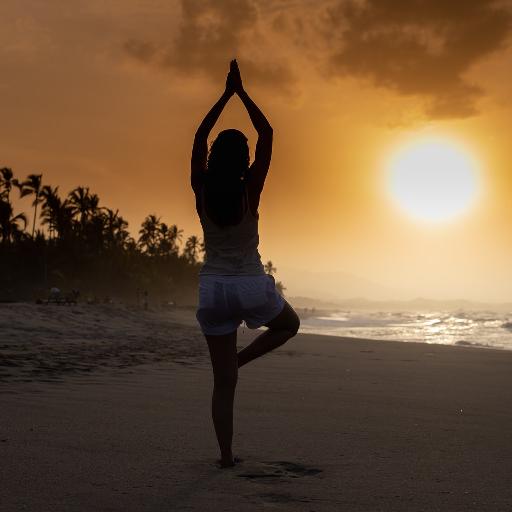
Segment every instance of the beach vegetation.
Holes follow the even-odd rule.
[[[176,225],[165,223],[155,214],[148,215],[142,222],[137,239],[132,236],[128,223],[117,210],[103,205],[98,195],[85,186],[78,186],[63,196],[59,187],[44,183],[42,174],[31,174],[24,180],[17,180],[10,168],[0,168],[0,301],[45,298],[51,288],[66,290],[80,290],[82,297],[103,300],[115,298],[129,300],[145,290],[155,300],[174,303],[195,303],[198,275],[204,247],[199,237],[192,235],[184,240],[183,230]],[[12,192],[15,187],[19,190],[19,199],[30,195],[33,217],[30,223],[26,213],[15,211],[21,201],[15,203]]]

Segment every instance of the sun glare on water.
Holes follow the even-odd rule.
[[[468,211],[475,202],[479,191],[479,173],[477,164],[467,151],[444,139],[422,139],[403,147],[394,153],[388,163],[388,190],[395,204],[412,217],[422,221],[437,223],[453,219]]]

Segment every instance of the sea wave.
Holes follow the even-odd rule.
[[[339,311],[334,313],[307,317],[301,321],[301,332],[381,340],[393,340],[407,342],[417,342],[486,348],[512,349],[512,319],[510,315],[486,311],[435,311],[427,312],[395,311],[391,312],[381,311]]]
[[[460,340],[455,343],[455,345],[460,346],[472,347],[485,348],[501,348],[503,347],[492,346],[488,344],[484,343],[472,342],[464,340]]]
[[[506,322],[502,324],[502,327],[507,330],[510,331],[512,331],[512,322]]]

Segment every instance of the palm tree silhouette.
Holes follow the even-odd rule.
[[[89,192],[88,199],[88,215],[92,217],[96,216],[99,212],[100,208],[99,207],[99,196],[96,194],[90,194]]]
[[[273,264],[271,260],[269,260],[265,263],[264,268],[265,273],[272,275],[276,273],[277,272],[277,268],[273,266]]]
[[[128,223],[119,214],[119,210],[114,211],[108,208],[102,208],[104,224],[104,233],[107,245],[122,247],[129,237],[129,233],[127,229]]]
[[[182,238],[183,230],[179,229],[176,225],[169,226],[165,223],[161,223],[159,227],[160,240],[159,241],[159,250],[162,255],[166,255],[178,252],[178,245]]]
[[[278,292],[283,296],[284,296],[284,292],[286,289],[286,288],[281,281],[277,281],[275,286]]]
[[[49,185],[46,185],[41,188],[40,196],[42,200],[41,217],[43,225],[48,225],[49,229],[49,236],[50,240],[53,239],[54,235],[57,230],[57,218],[58,212],[62,206],[62,203],[58,194],[59,187],[53,187]]]
[[[154,255],[158,252],[158,248],[160,236],[160,218],[153,214],[147,216],[143,222],[139,231],[140,236],[138,242],[139,246],[147,253],[150,255]]]
[[[185,246],[184,253],[185,258],[190,262],[193,263],[197,262],[197,257],[201,247],[201,241],[197,236],[193,235],[187,239]]]
[[[23,233],[27,223],[27,219],[25,214],[21,213],[14,216],[12,205],[9,201],[2,199],[0,202],[0,233],[3,245],[11,242],[18,241],[23,237]],[[21,223],[23,223],[23,227],[19,227]]]
[[[37,215],[37,206],[41,201],[40,194],[42,186],[42,174],[29,174],[26,180],[20,183],[18,180],[12,182],[19,188],[20,192],[20,198],[24,197],[28,195],[34,195],[35,197],[34,201],[31,203],[34,208],[34,214],[32,232],[32,238],[34,238],[35,230],[35,226]]]
[[[68,194],[68,199],[73,217],[79,217],[78,221],[83,232],[86,224],[93,209],[98,209],[98,196],[94,194],[96,196],[94,208],[91,202],[91,195],[89,192],[89,187],[77,187]]]
[[[172,243],[169,237],[169,227],[166,223],[162,222],[159,226],[158,231],[159,229],[159,245],[158,250],[161,255],[167,255],[171,252],[172,248]]]
[[[10,200],[10,192],[13,185],[15,185],[16,181],[13,177],[13,171],[9,168],[5,167],[0,169],[0,185],[4,190],[0,192],[0,196],[6,195],[5,196],[8,203]]]
[[[169,233],[169,238],[172,240],[173,244],[173,248],[174,252],[178,252],[178,246],[182,239],[183,230],[178,228],[179,227],[175,224],[170,226]]]

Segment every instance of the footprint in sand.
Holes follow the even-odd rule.
[[[297,463],[284,461],[279,461],[275,462],[270,462],[254,463],[254,469],[240,473],[236,476],[252,480],[257,479],[266,480],[294,478],[298,478],[316,475],[322,472],[322,469],[313,468],[309,468]]]

